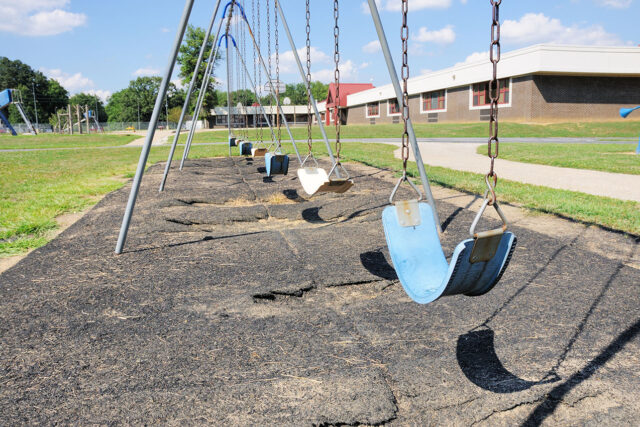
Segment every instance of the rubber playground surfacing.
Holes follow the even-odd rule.
[[[495,424],[633,424],[640,415],[640,291],[638,239],[556,218],[519,214],[511,224],[519,242],[510,266],[495,290],[480,298],[448,297],[423,307],[408,300],[390,265],[380,218],[395,180],[389,172],[350,163],[356,185],[347,194],[303,198],[292,161],[289,177],[264,178],[261,160],[233,158],[190,161],[183,172],[173,172],[163,195],[157,192],[164,165],[153,165],[145,176],[124,254],[112,254],[130,187],[109,194],[94,209],[48,245],[37,250],[0,277],[0,417],[4,423],[161,424],[268,425]],[[439,212],[448,227],[442,241],[447,254],[466,236],[475,212],[468,209],[472,196],[438,189]]]

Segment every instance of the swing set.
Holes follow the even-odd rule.
[[[498,203],[496,192],[498,177],[494,167],[499,154],[498,113],[499,85],[497,76],[500,57],[500,29],[499,12],[501,0],[491,0],[492,14],[490,58],[494,72],[490,83],[490,110],[488,150],[491,165],[484,179],[486,189],[482,205],[469,229],[470,237],[458,244],[448,263],[440,241],[442,230],[436,206],[409,113],[408,0],[402,0],[402,80],[398,76],[375,0],[367,0],[398,102],[402,107],[404,130],[402,136],[403,174],[393,189],[389,198],[390,205],[383,210],[382,223],[390,255],[398,277],[406,293],[417,303],[426,304],[444,296],[455,295],[479,296],[489,292],[498,282],[506,270],[516,245],[516,236],[508,230],[508,222]],[[259,2],[256,27],[255,0],[253,0],[253,24],[249,23],[241,1],[232,0],[225,6],[208,60],[194,115],[199,115],[218,53],[224,39],[227,59],[227,89],[229,152],[237,140],[232,128],[231,67],[233,52],[237,54],[237,76],[241,75],[240,64],[245,76],[240,78],[239,85],[245,88],[250,84],[258,100],[259,108],[271,132],[271,143],[266,149],[260,126],[259,141],[253,146],[244,127],[244,140],[240,140],[240,155],[264,156],[267,176],[287,175],[290,157],[282,150],[281,125],[285,125],[300,164],[297,174],[304,191],[311,196],[322,192],[344,193],[355,184],[341,162],[340,113],[336,121],[335,157],[311,90],[310,0],[306,0],[306,71],[300,59],[279,0],[274,0],[275,48],[276,74],[273,80],[271,57],[270,0],[266,0],[269,67],[261,55],[261,23]],[[307,155],[302,160],[280,102],[278,16],[288,37],[297,66],[306,88],[308,100]],[[116,248],[116,254],[122,253],[162,103],[192,9],[194,0],[186,0],[180,28],[174,44],[173,52],[163,80],[133,183]],[[311,122],[312,109],[315,116],[332,164],[329,172],[320,167],[314,155]],[[178,127],[180,130],[190,105],[190,99],[221,2],[218,0],[206,34],[188,91]],[[339,0],[334,0],[335,82],[337,99],[340,91]],[[265,73],[272,108],[274,103],[277,110],[275,124],[270,121],[258,97],[262,78],[261,72]],[[478,231],[478,225],[488,207],[493,207],[502,223],[501,227],[486,231]],[[422,184],[422,191],[409,177],[406,171],[411,148],[414,154]],[[253,79],[245,61],[246,53],[244,41],[248,36],[253,46],[254,66]],[[163,192],[179,135],[178,130],[172,145],[160,188]],[[405,184],[416,196],[403,200],[396,200],[397,192]],[[181,163],[181,171],[189,154],[195,127],[191,128]],[[237,9],[236,39],[231,33],[231,21]],[[253,27],[258,29],[258,39],[254,36]],[[238,37],[241,41],[241,47],[235,42]],[[256,77],[256,62],[260,71]],[[221,31],[226,19],[225,32]]]

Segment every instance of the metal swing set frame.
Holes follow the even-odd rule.
[[[507,221],[497,202],[495,191],[497,176],[494,171],[494,160],[498,156],[497,91],[497,64],[500,58],[500,42],[499,7],[502,0],[489,0],[493,8],[491,59],[494,69],[492,84],[492,115],[490,123],[489,156],[491,160],[491,168],[485,179],[487,187],[483,204],[470,228],[471,238],[461,242],[456,248],[449,264],[446,260],[440,241],[442,230],[435,202],[409,114],[407,81],[409,77],[407,48],[408,32],[407,18],[408,2],[403,0],[403,75],[404,91],[401,86],[375,0],[367,0],[399,105],[403,106],[404,131],[403,148],[404,174],[391,193],[389,206],[383,211],[382,220],[389,251],[400,282],[409,296],[418,303],[426,304],[446,295],[478,296],[490,291],[500,279],[508,265],[516,244],[516,237],[507,230]],[[122,253],[163,101],[176,61],[178,52],[193,8],[194,0],[186,0],[179,29],[159,91],[147,136],[140,157],[123,220],[115,252]],[[255,92],[257,90],[235,41],[228,31],[234,7],[238,7],[274,96],[279,115],[287,129],[301,166],[299,175],[305,175],[305,162],[313,156],[311,150],[304,162],[301,158],[280,103],[279,97],[243,9],[237,0],[231,0],[225,7],[207,66],[194,116],[198,117],[222,38],[226,40],[227,58],[229,62],[229,37],[238,52],[238,56]],[[333,166],[332,171],[341,182],[349,181],[340,175],[339,163],[334,156],[315,101],[311,92],[310,82],[301,62],[279,0],[274,0],[292,49],[300,74],[307,89],[308,98],[317,120]],[[218,0],[196,64],[196,71],[190,84],[178,127],[170,152],[160,190],[163,191],[183,122],[190,104],[190,98],[221,1]],[[475,232],[480,219],[488,206],[493,206],[502,221],[502,227],[494,230]],[[419,188],[407,177],[406,168],[410,147],[413,151],[426,201],[422,204],[423,195]],[[408,183],[418,196],[417,199],[393,201],[402,183]],[[180,168],[181,170],[190,150],[194,131],[192,125]],[[279,137],[276,151],[266,153],[265,160],[269,165],[269,155],[281,157]],[[309,194],[322,191],[315,182],[312,188],[304,188]],[[220,36],[225,16],[227,20],[226,32]],[[231,107],[229,102],[229,135],[231,138]],[[274,138],[272,125],[260,105]],[[495,142],[495,155],[491,150]]]

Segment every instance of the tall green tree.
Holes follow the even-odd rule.
[[[187,31],[177,59],[180,66],[180,71],[179,76],[187,84],[189,84],[193,76],[198,57],[206,34],[206,29],[190,25],[187,29]],[[201,113],[201,118],[209,116],[208,112],[213,108],[218,105],[218,98],[215,87],[217,83],[213,73],[207,88]],[[203,63],[198,73],[194,92],[192,96],[192,109],[199,94],[205,74],[206,62],[214,46],[214,37],[210,36],[205,50]],[[215,59],[213,71],[217,68],[220,57],[219,53]]]
[[[98,96],[84,93],[81,93],[74,95],[70,98],[69,103],[73,105],[88,106],[90,110],[96,111],[98,121],[102,122],[106,122],[108,118],[104,105],[102,101]]]
[[[139,77],[135,80],[132,80],[127,88],[113,94],[105,108],[110,122],[135,122],[139,120],[142,122],[146,122],[150,121],[158,94],[162,78],[158,77]],[[177,106],[181,106],[184,102],[184,91],[177,88],[175,84],[170,83],[167,92],[167,100],[169,109]],[[166,111],[163,107],[160,117],[161,121],[166,120]]]
[[[11,60],[5,57],[0,57],[0,91],[7,89],[17,89],[25,111],[29,119],[35,123],[36,109],[40,123],[46,123],[51,116],[60,108],[67,107],[69,93],[57,81],[48,78],[42,73],[33,69],[28,65],[18,60]],[[9,109],[9,120],[14,123],[21,123],[22,119],[16,108],[12,105]],[[36,99],[34,104],[34,93]]]

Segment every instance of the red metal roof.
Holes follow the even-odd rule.
[[[342,108],[347,105],[347,96],[356,93],[370,89],[374,88],[373,84],[369,83],[340,83],[340,100],[339,104]],[[336,105],[335,98],[335,83],[330,83],[329,87],[328,96],[326,102],[327,107],[331,107]]]

